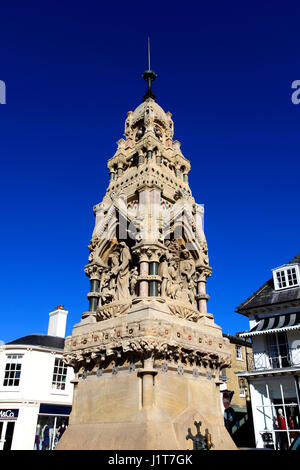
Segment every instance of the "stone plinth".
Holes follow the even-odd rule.
[[[75,384],[73,407],[68,428],[58,444],[58,449],[137,449],[163,449],[184,450],[192,448],[192,442],[186,439],[189,427],[193,429],[195,421],[202,421],[202,433],[209,429],[215,449],[234,449],[235,445],[226,431],[220,402],[219,381],[220,364],[229,359],[228,343],[222,336],[221,329],[213,322],[212,318],[203,317],[196,323],[169,315],[166,304],[153,301],[143,302],[133,306],[128,314],[97,323],[82,322],[74,326],[72,338],[66,338],[66,348],[69,359],[78,360],[86,355],[88,362],[83,362]],[[98,362],[102,356],[103,362]]]
[[[192,442],[186,439],[189,426],[193,429],[194,420],[202,422],[202,430],[209,429],[215,449],[235,449],[235,445],[224,427],[224,421],[220,407],[219,391],[213,379],[209,380],[206,376],[195,377],[190,373],[185,372],[181,375],[171,367],[165,373],[160,368],[154,377],[150,375],[153,389],[153,402],[151,407],[144,408],[143,397],[143,388],[146,375],[139,375],[138,370],[130,372],[128,367],[121,367],[115,376],[109,369],[100,377],[93,375],[89,376],[84,380],[80,379],[76,387],[74,408],[72,412],[69,426],[58,445],[59,449],[108,449],[124,450],[163,449],[184,450],[192,448]]]

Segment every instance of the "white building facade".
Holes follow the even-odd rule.
[[[252,338],[253,354],[248,356],[248,371],[236,373],[239,377],[247,379],[250,387],[253,418],[255,432],[256,448],[269,448],[277,450],[287,450],[300,430],[300,396],[299,387],[300,365],[300,254],[289,263],[273,270],[273,277],[237,308],[238,313],[248,316],[250,329],[238,335],[243,338]]]
[[[72,381],[74,377],[73,369],[65,365],[62,360],[67,313],[63,306],[58,306],[50,315],[48,334],[44,335],[35,334],[20,338],[0,346],[0,450],[52,450],[67,426],[73,398],[73,386]]]

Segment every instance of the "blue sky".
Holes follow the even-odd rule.
[[[116,141],[122,138],[126,113],[140,104],[146,88],[141,76],[147,65],[147,35],[151,37],[151,65],[158,75],[154,88],[158,103],[173,115],[176,137],[182,144],[182,152],[191,162],[190,185],[197,202],[205,205],[205,229],[213,275],[208,281],[209,309],[224,332],[231,334],[248,328],[247,318],[235,313],[235,307],[272,276],[270,269],[289,261],[300,251],[299,236],[299,134],[300,106],[291,102],[291,83],[300,78],[299,25],[300,6],[295,2],[169,2],[104,2],[48,1],[39,2],[7,2],[1,6],[0,31],[0,79],[6,83],[7,103],[0,106],[1,206],[0,280],[1,306],[0,340],[7,341],[32,333],[47,333],[48,314],[56,305],[63,304],[69,311],[67,335],[88,308],[87,294],[90,283],[82,270],[88,259],[88,245],[94,225],[93,205],[101,201],[108,183],[106,163],[116,150]]]

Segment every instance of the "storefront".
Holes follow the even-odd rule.
[[[0,409],[0,450],[10,450],[11,448],[13,437],[16,422],[18,418],[19,410],[17,409]]]
[[[275,379],[268,378],[263,383],[259,380],[253,380],[250,386],[252,390],[251,394],[252,398],[253,414],[253,418],[256,425],[256,437],[259,447],[269,448],[276,450],[286,450],[289,448],[297,434],[300,433],[300,407],[297,382],[299,378],[291,376],[282,376]]]
[[[53,450],[66,429],[68,425],[70,412],[71,412],[71,407],[69,406],[42,404],[40,406],[37,422],[34,447],[35,450]]]
[[[69,417],[71,410],[71,406],[50,404],[42,404],[34,406],[27,406],[23,404],[20,408],[4,409],[0,409],[0,450],[12,450],[16,449],[33,450],[53,450],[69,424]]]

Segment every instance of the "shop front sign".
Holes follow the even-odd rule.
[[[17,409],[0,409],[0,419],[17,419],[18,417],[19,410]]]

